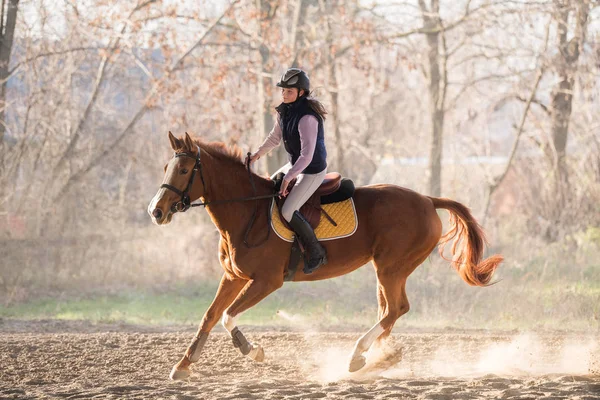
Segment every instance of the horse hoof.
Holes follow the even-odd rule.
[[[258,362],[263,362],[265,357],[263,348],[259,345],[255,345],[253,344],[252,348],[248,356],[249,357],[254,360]]]
[[[182,380],[186,379],[190,377],[191,373],[189,369],[177,369],[177,366],[174,366],[170,374],[170,379],[173,380]]]
[[[353,373],[359,370],[365,366],[366,364],[366,359],[364,356],[360,355],[360,356],[354,358],[350,361],[349,368],[349,372]]]

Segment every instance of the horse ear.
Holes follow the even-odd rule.
[[[184,141],[187,148],[187,150],[192,151],[195,149],[195,144],[192,139],[186,131]]]
[[[168,134],[172,149],[176,151],[177,150],[181,148],[182,146],[181,140],[176,138],[172,133],[170,130]]]

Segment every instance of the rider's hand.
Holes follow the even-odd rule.
[[[280,198],[281,197],[286,197],[288,194],[289,193],[288,186],[290,182],[289,181],[284,179],[282,181],[279,193]]]
[[[260,159],[260,156],[255,153],[249,156],[247,155],[245,159],[244,164],[247,165],[248,163],[249,160],[251,164]]]

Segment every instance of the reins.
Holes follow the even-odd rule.
[[[256,200],[277,197],[278,193],[273,194],[248,197],[244,197],[240,198],[223,200],[217,200],[208,202],[204,202],[194,203],[190,204],[190,207],[204,206],[205,207],[208,205],[221,204],[234,202],[238,202]]]

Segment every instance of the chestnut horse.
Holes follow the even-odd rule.
[[[190,365],[198,360],[209,333],[222,317],[222,323],[231,336],[234,344],[243,354],[257,361],[264,361],[264,351],[260,345],[249,342],[236,325],[236,317],[282,286],[292,246],[274,234],[268,235],[270,228],[268,214],[271,199],[225,202],[234,199],[273,195],[273,181],[248,172],[239,149],[231,149],[221,143],[205,143],[194,140],[186,133],[184,138],[176,138],[169,131],[169,139],[175,154],[165,167],[163,183],[147,209],[156,225],[162,225],[170,222],[174,213],[187,210],[190,201],[215,202],[204,207],[220,232],[219,259],[224,271],[215,298],[204,315],[196,335],[182,358],[172,369],[170,379],[184,379],[190,375]],[[323,242],[329,262],[308,276],[299,270],[293,281],[312,281],[332,278],[346,274],[372,261],[377,275],[378,323],[357,341],[349,362],[349,370],[353,372],[363,367],[367,361],[363,355],[374,342],[382,341],[390,334],[396,320],[410,310],[405,288],[408,276],[429,256],[436,246],[454,239],[452,264],[465,282],[474,286],[487,286],[503,257],[497,255],[483,260],[485,238],[482,229],[465,206],[453,200],[424,196],[408,189],[392,185],[376,184],[357,188],[353,197],[359,223],[356,232],[349,237]],[[452,222],[449,232],[442,236],[442,224],[436,211],[439,207],[448,210]],[[255,222],[246,241],[246,228],[255,215]]]

